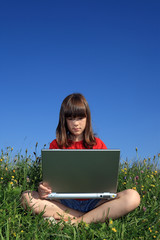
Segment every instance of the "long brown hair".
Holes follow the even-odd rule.
[[[84,131],[84,138],[83,143],[86,148],[93,148],[94,145],[96,145],[96,141],[93,133],[91,121],[91,116],[89,107],[88,103],[83,95],[79,93],[73,93],[65,98],[62,103],[59,116],[59,122],[56,131],[56,137],[57,143],[60,148],[66,147],[70,147],[71,143],[68,138],[69,136],[69,132],[66,121],[66,118],[70,117],[74,118],[79,117],[86,117],[86,127]]]

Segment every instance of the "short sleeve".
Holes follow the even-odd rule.
[[[49,149],[59,149],[56,139],[54,140],[50,143],[50,145]]]
[[[92,148],[95,149],[107,149],[106,145],[105,144],[101,139],[97,138],[94,139],[96,139],[96,143],[98,143]]]

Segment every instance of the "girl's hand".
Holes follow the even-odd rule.
[[[43,185],[43,182],[41,182],[39,183],[38,192],[41,199],[45,199],[48,195],[49,194],[52,192],[51,189]]]

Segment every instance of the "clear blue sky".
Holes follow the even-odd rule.
[[[136,155],[135,150],[137,146],[141,157],[152,157],[160,152],[160,13],[160,1],[127,1],[120,0],[112,1],[79,0],[47,1],[38,0],[32,1],[6,1],[0,1],[0,90],[1,94],[0,141],[0,148],[12,146],[16,154],[21,148],[24,152],[26,147],[30,152],[34,151],[35,142],[39,142],[39,152],[44,144],[49,144],[54,138],[59,116],[59,111],[62,100],[70,93],[77,92],[84,94],[90,106],[92,117],[93,129],[109,148],[120,148],[122,160],[127,157],[132,160]]]

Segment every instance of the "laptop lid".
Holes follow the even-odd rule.
[[[61,149],[42,149],[42,163],[43,181],[46,186],[51,186],[52,192],[61,193],[94,193],[109,192],[116,193],[117,189],[117,185],[119,164],[120,154],[120,150],[96,149],[93,150],[89,149],[82,150],[76,149]]]

